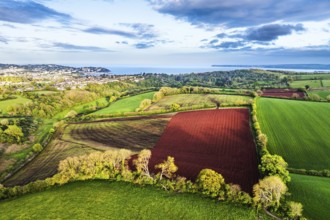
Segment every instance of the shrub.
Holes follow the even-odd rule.
[[[224,191],[223,189],[225,185],[225,181],[221,174],[218,173],[213,170],[209,169],[205,169],[201,170],[197,178],[196,182],[197,186],[201,191],[204,194],[213,197],[219,197],[217,196],[223,197],[224,195]]]
[[[39,143],[35,144],[34,144],[32,148],[34,152],[36,152],[37,153],[42,151],[43,149],[42,145]]]
[[[291,201],[287,203],[287,209],[288,207],[287,213],[288,217],[290,217],[292,219],[296,219],[302,216],[303,209],[303,205],[300,203]]]
[[[272,176],[276,175],[280,177],[283,181],[285,183],[290,181],[291,179],[288,172],[287,167],[288,165],[282,157],[278,155],[277,155],[266,154],[261,157],[261,164],[259,165],[259,169],[262,173],[263,175],[268,176]]]

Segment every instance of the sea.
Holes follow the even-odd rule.
[[[175,74],[198,73],[208,72],[219,71],[228,71],[242,69],[258,69],[277,70],[281,70],[299,72],[309,72],[311,73],[330,72],[330,70],[308,69],[293,69],[275,68],[247,67],[237,67],[233,66],[227,67],[129,67],[115,66],[109,67],[109,66],[105,68],[108,68],[111,72],[111,74],[118,75],[126,75],[146,73],[156,73]]]

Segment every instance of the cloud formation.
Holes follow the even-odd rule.
[[[90,27],[92,28],[85,29],[84,32],[91,33],[91,34],[106,35],[116,35],[128,38],[135,38],[137,37],[135,33],[123,31],[121,30],[117,30],[109,29],[98,27]]]
[[[305,29],[302,24],[292,25],[271,24],[267,25],[266,25],[259,27],[254,28],[250,28],[246,31],[246,35],[244,36],[246,40],[259,41],[269,41],[276,40],[280,36],[290,35],[293,31],[304,31]]]
[[[71,44],[65,43],[56,42],[52,44],[51,47],[59,48],[67,50],[79,51],[83,51],[100,52],[107,52],[111,51],[104,48],[92,46],[83,46]]]
[[[153,47],[154,47],[154,42],[140,42],[142,43],[138,43],[133,46],[137,49],[147,49]]]
[[[1,36],[0,37],[0,43],[8,44],[8,40],[5,38]]]
[[[61,23],[66,23],[73,18],[69,15],[64,13],[58,12],[41,4],[34,1],[26,0],[27,1],[17,0],[19,1],[11,0],[1,0],[0,5],[0,20],[2,21],[27,24],[30,23],[35,23],[44,20],[49,19],[53,19]]]
[[[325,19],[330,17],[330,0],[319,0],[315,1],[309,0],[294,0],[289,2],[285,0],[201,0],[146,0],[152,5],[154,9],[161,13],[172,15],[178,19],[184,20],[196,25],[206,24],[215,25],[224,25],[228,27],[245,27],[259,25],[281,20],[288,22],[295,21],[307,21]]]

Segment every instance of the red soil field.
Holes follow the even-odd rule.
[[[201,170],[205,168],[211,168],[224,176],[226,183],[239,184],[244,191],[251,193],[253,185],[258,182],[257,159],[256,150],[249,123],[249,109],[235,109],[208,110],[179,113],[172,118],[160,139],[152,150],[152,156],[149,163],[149,169],[155,172],[154,166],[164,161],[169,156],[173,156],[178,167],[177,175],[186,177],[191,180],[195,180]]]
[[[299,98],[301,99],[305,97],[305,96],[304,92],[299,92],[298,90],[294,89],[265,89],[261,91],[263,92],[262,96],[269,97],[277,97],[288,98],[292,98],[293,94],[298,94]]]

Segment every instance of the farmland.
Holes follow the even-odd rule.
[[[295,79],[302,80],[306,80],[321,79],[330,79],[330,74],[308,74],[306,75],[293,75],[292,77]]]
[[[211,107],[216,107],[216,102],[219,102],[221,104],[228,104],[232,105],[239,104],[247,104],[251,98],[251,97],[244,96],[228,95],[216,95],[196,94],[181,94],[177,95],[174,95],[166,96],[146,109],[146,111],[152,111],[163,110],[171,108],[171,105],[175,103],[179,105],[181,106],[179,107],[188,107],[188,106],[193,108],[196,107],[203,108],[204,106]]]
[[[314,90],[308,91],[308,93],[309,95],[316,94],[321,98],[325,100],[327,97],[328,96],[330,95],[330,89],[328,90]]]
[[[31,100],[28,99],[20,96],[16,96],[16,98],[14,99],[10,99],[2,101],[0,101],[0,109],[2,110],[2,114],[6,114],[8,110],[8,107],[16,105],[23,104],[30,102]]]
[[[329,206],[330,208],[330,178],[319,177],[309,176],[303,175],[291,174],[292,180],[289,186],[290,190],[292,194],[292,199],[301,202],[304,206],[304,214],[310,219],[327,219],[330,215]]]
[[[330,120],[329,114],[330,110],[330,105],[327,103],[323,103],[299,101],[275,99],[261,98],[257,102],[257,113],[259,122],[262,130],[267,136],[269,141],[268,148],[270,152],[281,155],[288,163],[291,168],[317,169],[315,170],[328,169],[330,166],[330,132],[329,128]]]
[[[295,81],[291,83],[290,84],[291,87],[296,88],[305,88],[306,85],[308,85],[312,88],[318,88],[322,87],[321,84],[321,80],[303,80],[299,81]]]
[[[44,179],[56,173],[59,162],[64,159],[70,156],[77,156],[99,150],[103,151],[106,150],[120,148],[126,148],[135,151],[141,150],[143,148],[149,148],[153,147],[161,135],[167,124],[170,119],[171,115],[165,115],[167,116],[142,117],[103,120],[99,122],[70,124],[64,130],[58,137],[54,140],[32,161],[28,165],[24,167],[7,181],[4,184],[9,186],[25,184],[38,179]]]
[[[161,191],[151,187],[145,188],[138,187],[128,183],[120,182],[96,181],[89,181],[87,182],[77,182],[50,189],[46,191],[23,196],[19,198],[1,202],[0,207],[2,219],[23,219],[27,218],[38,219],[108,219],[111,215],[111,219],[210,219],[248,219],[255,220],[257,217],[253,209],[223,202],[220,203],[194,194],[178,194]]]
[[[142,100],[143,101],[145,99],[152,99],[154,94],[154,92],[148,92],[150,93],[146,93],[130,97],[119,100],[113,103],[108,107],[93,113],[93,114],[97,115],[108,114],[118,114],[128,112],[135,112],[135,111],[139,106]]]
[[[269,97],[278,97],[289,98],[293,98],[293,96],[297,95],[298,97],[296,98],[303,98],[305,96],[304,92],[300,92],[295,89],[266,89],[262,90],[262,96]]]
[[[247,192],[251,192],[253,184],[258,180],[256,151],[249,124],[249,113],[248,109],[241,108],[241,109],[208,110],[179,113],[174,116],[168,125],[164,133],[161,137],[152,151],[149,168],[153,169],[154,165],[160,163],[168,156],[173,156],[178,167],[178,174],[194,180],[202,169],[209,168],[221,173],[224,177],[227,183],[233,183],[238,184]]]

